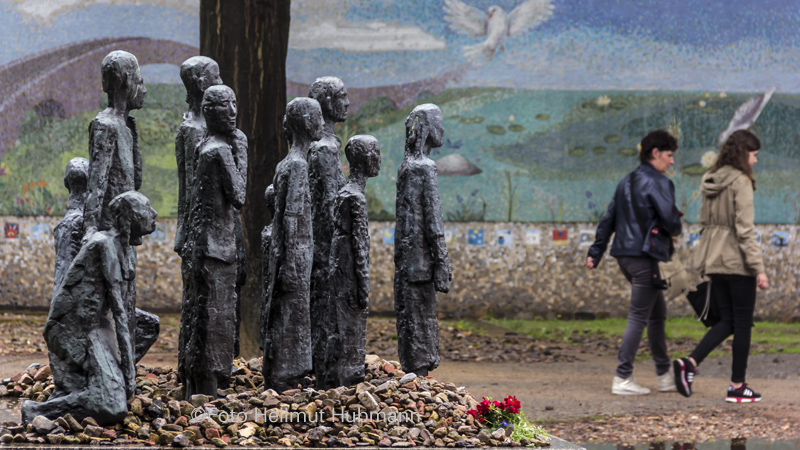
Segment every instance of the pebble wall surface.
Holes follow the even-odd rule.
[[[588,271],[584,266],[587,250],[594,238],[595,223],[550,224],[542,223],[446,223],[444,227],[454,274],[450,294],[439,294],[439,312],[444,317],[573,317],[577,313],[593,313],[599,316],[625,317],[631,290],[613,258],[605,257],[596,271]],[[54,254],[52,232],[60,217],[24,217],[2,216],[0,222],[5,232],[0,238],[0,308],[48,308],[53,288]],[[759,291],[756,309],[756,317],[788,320],[800,318],[800,299],[797,295],[800,278],[800,246],[796,241],[800,227],[793,225],[757,225],[771,286],[768,291]],[[137,289],[139,307],[152,310],[179,310],[181,296],[180,259],[173,251],[176,219],[158,219],[158,230],[138,248]],[[371,313],[384,314],[393,312],[394,244],[394,222],[374,222],[370,224],[371,244]],[[682,261],[689,268],[698,227],[690,224],[679,239],[678,248]],[[691,315],[691,309],[684,297],[668,302],[669,315]],[[694,282],[701,281],[694,273]]]

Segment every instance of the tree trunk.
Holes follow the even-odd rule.
[[[282,120],[285,112],[286,98],[285,64],[288,46],[290,18],[290,0],[200,0],[200,54],[215,59],[219,63],[222,81],[234,90],[237,96],[238,110],[237,124],[249,140],[246,202],[242,209],[243,227],[248,265],[247,284],[242,288],[241,311],[241,355],[246,358],[261,355],[258,347],[259,327],[259,309],[261,301],[261,261],[260,232],[270,219],[264,200],[265,189],[272,182],[276,165],[289,151],[283,135]]]

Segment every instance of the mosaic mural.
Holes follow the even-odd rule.
[[[800,132],[795,124],[800,123],[800,12],[792,0],[731,1],[691,0],[293,0],[287,75],[289,96],[306,95],[310,83],[320,75],[337,75],[346,82],[352,103],[350,118],[337,130],[342,139],[358,133],[375,134],[384,154],[382,173],[367,186],[372,220],[393,220],[396,171],[402,159],[405,117],[416,103],[437,102],[445,116],[446,143],[435,154],[445,217],[447,221],[590,222],[600,218],[619,178],[637,165],[637,143],[650,129],[667,128],[680,137],[675,167],[669,174],[676,186],[678,202],[690,221],[696,220],[700,202],[697,188],[701,175],[713,161],[716,139],[745,100],[776,88],[754,127],[764,146],[757,165],[756,220],[762,223],[800,223]],[[137,112],[145,177],[142,190],[163,217],[176,214],[177,183],[173,140],[185,103],[177,65],[198,50],[200,0],[0,0],[0,104],[0,215],[62,214],[67,193],[61,180],[67,160],[87,154],[87,125],[105,101],[100,89],[99,61],[110,49],[124,48],[139,56],[149,93],[143,110]]]

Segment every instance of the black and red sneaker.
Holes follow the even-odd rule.
[[[679,393],[686,397],[690,397],[692,393],[691,388],[696,369],[688,358],[681,358],[673,361],[673,369],[675,380],[675,385]]]
[[[737,403],[742,403],[757,402],[761,400],[761,394],[754,391],[749,388],[746,383],[744,383],[739,389],[735,389],[733,386],[729,386],[727,391],[726,402]]]

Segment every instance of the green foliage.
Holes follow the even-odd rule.
[[[587,214],[590,222],[600,222],[604,216],[606,212],[606,207],[602,208],[598,208],[590,209]]]
[[[344,160],[345,158],[346,160],[344,151],[349,139],[356,135],[358,130],[358,126],[355,120],[349,119],[342,123],[337,123],[335,127],[335,133],[342,143],[342,146],[340,150],[340,154]]]
[[[451,325],[458,329],[472,332],[478,334],[485,334],[486,331],[482,328],[481,328],[479,324],[474,321],[462,319],[454,322]],[[443,324],[447,324],[446,320]]]
[[[534,442],[531,446],[535,446],[536,441],[549,441],[549,435],[544,429],[531,423],[521,411],[521,403],[515,396],[509,395],[502,402],[493,400],[491,397],[483,397],[481,401],[474,408],[466,412],[472,416],[480,423],[484,426],[494,430],[501,428],[505,429],[512,428],[511,441],[519,442],[524,438]]]
[[[0,188],[0,198],[7,199],[0,210],[1,214],[27,215],[32,214],[63,214],[68,193],[63,183],[64,171],[68,161],[77,156],[87,157],[88,139],[86,128],[93,115],[86,114],[67,120],[50,117],[41,117],[32,111],[27,113],[20,128],[18,144],[3,156],[3,163],[6,168],[6,173],[3,177],[3,184]]]
[[[370,133],[381,128],[404,122],[407,116],[416,105],[410,105],[398,108],[391,99],[384,97],[376,97],[365,101],[352,119],[357,122],[363,133]],[[458,88],[456,89],[449,89],[426,99],[427,102],[434,103],[445,109],[447,103],[465,99],[472,99],[487,95],[494,95],[501,93],[513,91],[505,88]],[[484,121],[484,117],[480,116],[468,119],[469,123],[480,123]]]
[[[510,223],[513,219],[514,210],[517,198],[517,184],[513,180],[511,171],[507,170],[504,170],[505,180],[503,193],[507,204],[507,213],[506,220]]]
[[[471,194],[467,200],[465,200],[459,195],[455,196],[459,205],[457,209],[446,213],[447,220],[453,222],[467,222],[484,221],[487,205],[485,199],[479,194],[479,190],[475,189]]]
[[[0,214],[63,214],[69,193],[63,185],[64,170],[68,161],[74,157],[88,158],[88,125],[99,111],[90,111],[69,119],[42,117],[31,111],[27,113],[20,128],[18,145],[2,156],[5,171],[0,188],[0,198],[14,201],[4,201],[0,208]],[[149,85],[144,109],[131,113],[136,118],[143,161],[143,183],[141,192],[148,197],[161,217],[174,216],[177,212],[177,177],[174,150],[174,140],[185,109],[183,87],[178,85],[157,85]]]
[[[453,222],[481,222],[485,220],[485,215],[487,204],[483,199],[481,206],[473,208],[473,205],[463,203],[459,205],[459,209],[454,210],[446,213],[447,220]]]
[[[60,195],[57,197],[52,194],[48,188],[48,184],[41,179],[37,182],[32,182],[21,186],[21,193],[9,207],[13,215],[49,215],[58,214],[60,209],[65,203]]]
[[[532,423],[523,413],[519,413],[511,437],[511,441],[519,442],[523,439],[526,439],[530,441],[535,441],[542,437],[543,437],[549,440],[549,435],[545,429]],[[530,447],[536,447],[535,443],[527,445]]]
[[[357,113],[353,116],[353,120],[357,122],[379,115],[394,111],[398,109],[394,102],[389,98],[381,96],[373,97],[364,102],[359,108]]]
[[[391,221],[395,220],[395,216],[387,211],[380,200],[375,193],[373,186],[368,184],[365,193],[367,204],[368,219],[372,221]]]
[[[432,92],[427,90],[424,90],[417,94],[416,101],[417,104],[429,103],[435,96]]]
[[[573,320],[513,319],[487,319],[488,322],[519,333],[527,334],[536,339],[555,340],[571,344],[579,335],[596,334],[622,339],[627,323],[627,318],[610,318],[590,321]],[[752,331],[752,339],[753,347],[750,353],[800,353],[800,342],[797,338],[797,325],[789,323],[762,321],[756,323]],[[692,317],[673,317],[666,320],[666,332],[668,340],[692,340],[698,343],[708,330],[702,324]],[[717,350],[711,356],[721,356],[721,352]],[[677,353],[673,356],[686,356]]]
[[[552,222],[560,223],[564,212],[566,208],[565,199],[563,195],[559,194],[548,195],[544,194],[540,195],[538,190],[535,195],[545,197],[545,205],[550,213]]]
[[[702,153],[715,146],[716,138],[727,126],[735,111],[752,94],[734,94],[723,96],[718,94],[674,93],[613,93],[608,95],[609,104],[599,105],[595,96],[578,103],[558,122],[547,129],[525,134],[518,142],[494,145],[487,149],[497,161],[526,169],[534,178],[558,180],[591,179],[617,179],[630,170],[630,157],[637,156],[636,144],[651,129],[666,128],[673,122],[681,124],[683,131],[680,141],[680,153],[684,154],[682,164],[689,184],[695,187],[702,168],[696,165]],[[800,154],[800,147],[793,146],[781,130],[792,129],[800,119],[800,108],[791,95],[775,95],[759,117],[756,131],[762,140],[762,148],[769,149],[770,159],[762,162],[759,169],[772,171],[784,167],[788,158],[792,163]],[[470,112],[458,111],[463,115]]]

